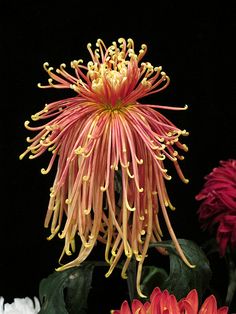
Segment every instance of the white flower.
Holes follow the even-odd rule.
[[[40,305],[39,301],[35,296],[33,302],[29,297],[23,298],[14,298],[14,299],[13,303],[9,304],[9,303],[4,304],[4,298],[2,297],[0,297],[0,314],[35,314],[39,312],[40,310]]]

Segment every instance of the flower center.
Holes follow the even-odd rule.
[[[69,88],[78,93],[80,97],[94,103],[109,105],[117,108],[117,103],[121,106],[125,106],[129,103],[134,103],[139,99],[152,94],[159,92],[167,87],[170,81],[169,77],[162,71],[162,67],[153,67],[150,62],[140,62],[143,58],[147,50],[147,46],[143,44],[137,54],[135,53],[133,40],[120,38],[118,42],[114,42],[107,48],[101,38],[97,41],[95,50],[92,50],[90,42],[87,46],[91,59],[85,67],[82,59],[72,61],[71,66],[75,72],[75,77],[65,70],[66,66],[63,62],[54,74],[52,69],[46,61],[43,68],[49,73],[48,85],[43,86],[39,83],[38,87],[48,88],[52,87],[57,88]]]
[[[113,105],[108,103],[104,104],[104,103],[101,104],[104,111],[108,113],[118,114],[123,113],[125,113],[130,107],[134,105],[135,104],[125,104],[121,101],[119,100]]]
[[[110,69],[109,68],[107,64],[102,64],[99,69],[95,69],[98,67],[96,65],[92,66],[94,67],[88,71],[88,74],[92,80],[92,90],[96,92],[100,92],[104,91],[105,87],[105,84],[108,84],[109,86],[114,92],[117,91],[126,80],[127,78],[127,68],[125,64],[122,65],[121,69],[114,70]]]

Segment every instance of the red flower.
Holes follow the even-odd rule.
[[[214,169],[210,174],[205,177],[206,181],[202,190],[196,197],[196,200],[203,201],[198,211],[200,221],[204,229],[212,229],[212,227],[217,226],[217,233],[216,238],[218,242],[221,256],[224,255],[227,247],[230,243],[232,249],[236,248],[236,160],[231,159],[226,161],[220,161],[220,166]]]
[[[177,301],[174,295],[170,294],[166,289],[162,292],[159,288],[155,288],[152,293],[150,297],[150,302],[147,302],[144,304],[137,300],[133,300],[132,304],[130,309],[127,301],[124,301],[122,305],[120,310],[116,310],[111,313],[116,314],[228,314],[228,307],[223,307],[217,309],[217,303],[215,297],[212,295],[207,298],[199,309],[198,300],[198,295],[195,289],[189,292],[189,294],[178,302]]]

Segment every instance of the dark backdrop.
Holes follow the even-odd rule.
[[[200,244],[206,240],[208,235],[201,231],[196,213],[199,204],[193,199],[203,185],[203,177],[222,160],[235,157],[236,150],[233,75],[234,54],[233,49],[235,19],[233,20],[230,2],[224,5],[219,2],[213,2],[209,7],[196,1],[188,1],[187,5],[180,1],[156,1],[154,6],[146,1],[139,3],[111,2],[67,1],[1,1],[1,92],[3,96],[1,100],[1,175],[2,179],[1,196],[0,242],[0,292],[9,302],[14,297],[21,297],[38,295],[38,285],[40,280],[50,274],[57,265],[57,261],[63,243],[57,240],[49,242],[45,239],[48,234],[43,225],[48,199],[48,192],[52,182],[55,169],[47,176],[40,175],[40,169],[47,164],[47,156],[32,161],[27,158],[20,162],[18,157],[24,150],[26,146],[25,138],[30,135],[24,128],[23,123],[34,113],[40,110],[46,102],[65,97],[66,93],[56,90],[39,90],[36,85],[39,82],[46,82],[47,76],[42,67],[43,62],[48,61],[54,68],[63,62],[68,63],[72,60],[82,58],[86,61],[90,59],[85,47],[88,42],[95,43],[97,38],[102,38],[107,45],[121,37],[134,39],[138,50],[142,42],[148,45],[147,59],[154,65],[161,65],[171,79],[171,84],[163,93],[155,95],[149,100],[153,103],[181,106],[187,103],[190,109],[183,112],[162,112],[181,128],[185,128],[191,133],[185,141],[189,148],[186,158],[181,164],[190,183],[185,185],[175,179],[168,186],[170,196],[178,210],[170,217],[179,238],[188,238]],[[124,291],[126,287],[125,282],[120,280],[119,273],[104,281],[105,270],[97,272],[92,286],[99,288],[92,295],[92,305],[98,310],[89,310],[93,313],[108,313],[110,308],[117,308],[126,295]],[[216,283],[219,289],[220,297],[224,298],[227,276],[223,262],[216,257],[214,266],[217,274]],[[102,253],[98,250],[99,258],[103,258]]]

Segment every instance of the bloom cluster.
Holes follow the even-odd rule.
[[[198,293],[195,289],[189,292],[187,296],[178,302],[175,296],[171,294],[166,290],[162,292],[157,286],[153,291],[150,297],[150,302],[147,302],[144,304],[138,300],[133,300],[132,304],[130,309],[127,301],[124,301],[122,305],[120,310],[116,310],[111,313],[114,314],[166,314],[170,313],[177,314],[228,314],[228,307],[222,307],[217,310],[217,303],[215,297],[212,295],[207,298],[199,309]]]
[[[219,166],[213,169],[211,173],[205,177],[206,181],[202,190],[196,197],[197,200],[202,201],[198,211],[200,221],[204,229],[211,229],[215,227],[217,228],[217,233],[216,237],[218,242],[221,256],[225,255],[226,250],[229,245],[232,249],[236,249],[236,160],[230,159],[225,161],[221,161]]]

